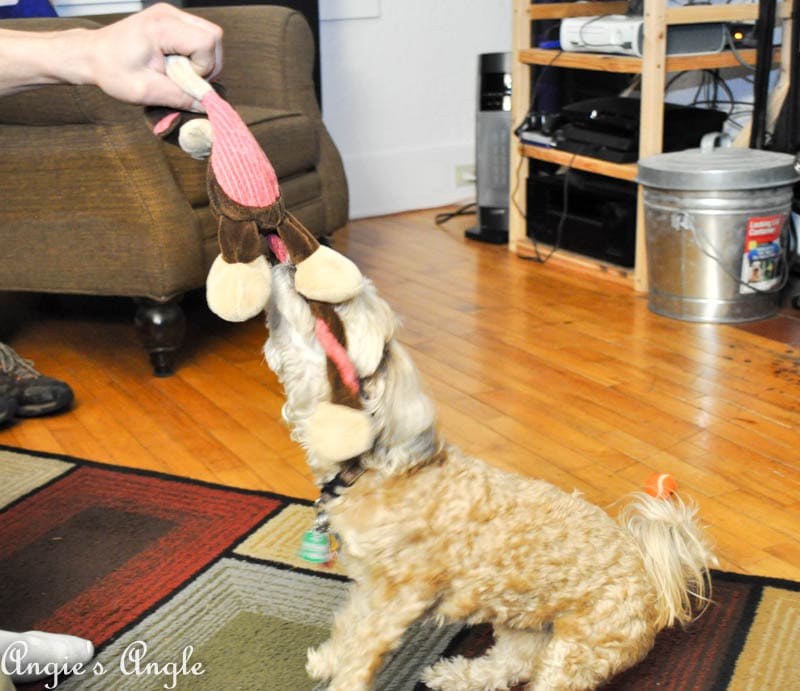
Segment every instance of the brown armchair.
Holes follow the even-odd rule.
[[[58,85],[0,98],[0,175],[3,201],[0,207],[0,290],[132,297],[138,302],[135,320],[158,376],[172,373],[175,352],[184,337],[185,318],[179,302],[183,293],[203,286],[209,268],[217,253],[217,224],[210,211],[205,186],[206,162],[194,160],[172,145],[163,143],[150,132],[141,108],[117,102],[95,88]],[[201,8],[193,11],[224,28],[225,67],[221,76],[228,98],[244,118],[275,166],[287,208],[318,236],[328,235],[346,223],[348,210],[347,186],[341,159],[321,119],[313,85],[314,44],[303,15],[279,6]],[[118,15],[88,19],[17,20],[4,22],[3,27],[42,30],[89,26],[120,19]]]

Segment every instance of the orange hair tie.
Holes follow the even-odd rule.
[[[644,491],[651,496],[662,499],[667,499],[677,493],[677,483],[673,476],[667,473],[659,473],[657,472],[650,475],[645,479],[644,486]]]

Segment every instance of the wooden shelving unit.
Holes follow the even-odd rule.
[[[513,63],[512,122],[517,125],[528,112],[530,101],[530,65],[641,74],[641,121],[647,123],[640,131],[639,158],[660,153],[663,139],[663,118],[666,75],[671,72],[729,67],[740,64],[731,50],[714,54],[666,56],[666,26],[677,24],[755,20],[758,16],[758,4],[688,6],[667,8],[667,0],[644,0],[644,45],[642,57],[569,52],[536,48],[530,45],[531,23],[539,20],[626,13],[628,2],[582,2],[550,4],[531,4],[530,0],[514,0],[513,17],[514,59]],[[594,173],[627,180],[635,180],[637,164],[618,164],[547,148],[519,144],[514,137],[511,145],[511,187],[518,196],[510,200],[509,249],[522,256],[532,256],[533,248],[526,231],[524,194],[519,193],[528,174],[528,159],[547,161]],[[631,271],[590,258],[559,251],[563,260],[585,269],[597,269],[597,276],[613,276],[617,281],[621,277],[640,291],[647,291],[647,268],[642,193],[640,187],[638,197],[635,268]],[[789,3],[780,3],[776,20],[782,22],[784,35],[789,35],[791,18]],[[789,78],[789,56],[775,50],[774,61],[781,64],[780,84]],[[740,56],[751,65],[755,60],[755,50],[739,50]],[[771,103],[772,110],[779,109],[780,103]]]

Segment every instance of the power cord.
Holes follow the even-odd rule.
[[[569,176],[578,153],[573,153],[569,163],[562,167],[564,168],[562,187],[562,209],[556,229],[555,238],[555,242],[552,244],[548,253],[544,255],[540,252],[538,243],[535,234],[529,234],[534,246],[534,256],[525,258],[544,265],[561,247],[564,226],[568,216],[569,194]]]
[[[476,202],[471,202],[452,212],[446,212],[440,213],[435,216],[435,222],[437,226],[447,222],[453,218],[461,216],[471,215],[475,215],[477,211],[477,206]]]
[[[542,79],[555,62],[563,53],[562,49],[557,49],[554,53],[551,59],[545,64],[540,66],[541,70],[538,73],[530,91],[531,94],[529,108],[522,121],[514,128],[513,132],[515,136],[519,136],[522,131],[529,129],[535,129],[530,126],[533,117],[537,115],[535,108],[538,95],[538,90]]]

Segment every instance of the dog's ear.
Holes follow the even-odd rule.
[[[362,289],[356,298],[337,305],[336,311],[343,324],[347,334],[348,352],[362,379],[373,375],[381,363],[388,344],[394,337],[399,325],[399,320],[387,302],[380,297],[371,282],[365,278]]]

